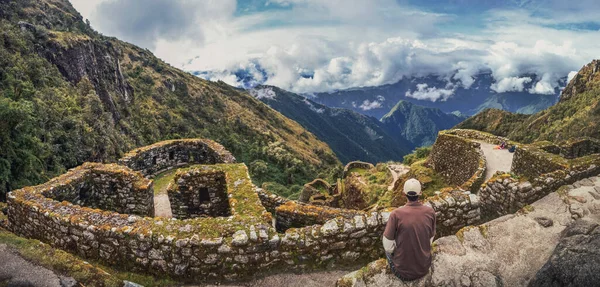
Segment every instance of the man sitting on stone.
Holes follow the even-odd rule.
[[[426,275],[429,271],[431,264],[431,245],[435,234],[436,224],[436,219],[435,212],[431,207],[424,205],[418,200],[421,193],[421,185],[419,181],[415,179],[409,179],[404,186],[404,193],[409,201],[403,206],[396,209],[391,213],[383,235],[383,243],[387,259],[390,265],[392,272],[400,279],[404,281],[410,281],[418,279]]]

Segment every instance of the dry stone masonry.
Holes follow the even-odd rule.
[[[343,173],[343,178],[346,178],[349,174],[351,170],[356,169],[363,169],[367,170],[372,169],[375,167],[373,164],[365,162],[359,161],[355,161],[348,163],[345,167]]]
[[[201,217],[210,217],[229,216],[230,210],[227,196],[226,183],[226,175],[224,171],[212,168],[209,166],[203,166],[200,168],[195,168],[178,171],[175,176],[174,181],[167,190],[174,218],[183,219]]]
[[[143,216],[153,216],[154,214],[152,182],[144,178],[141,174],[124,167],[116,165],[107,165],[92,163],[87,163],[81,166],[71,170],[64,175],[49,182],[45,185],[38,187],[34,191],[41,191],[44,196],[60,202],[67,202],[91,208],[95,208],[127,214],[133,214]]]
[[[235,158],[223,146],[213,141],[205,139],[184,139],[180,140],[173,140],[160,142],[152,145],[132,150],[119,160],[119,164],[126,166],[136,171],[140,171],[145,176],[152,176],[173,168],[179,167],[191,164],[235,163]]]
[[[485,157],[479,143],[448,132],[441,131],[439,134],[427,164],[430,166],[444,178],[448,184],[459,186],[465,190],[476,192],[485,179],[486,165]]]

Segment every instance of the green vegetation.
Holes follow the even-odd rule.
[[[0,113],[0,200],[4,200],[6,192],[25,186],[38,184],[86,161],[112,162],[131,149],[168,139],[189,138],[208,138],[221,143],[241,162],[251,164],[254,183],[275,182],[288,186],[305,183],[316,177],[329,178],[342,167],[330,148],[295,122],[281,115],[247,94],[223,83],[208,82],[172,67],[153,56],[150,52],[112,38],[105,37],[92,30],[66,0],[0,1]],[[30,23],[20,27],[18,21]]]
[[[471,129],[478,130],[494,134],[500,136],[506,136],[524,122],[531,115],[517,114],[502,110],[494,109],[487,109],[457,125],[456,128],[465,129]]]
[[[157,194],[166,192],[167,188],[169,184],[174,178],[177,172],[177,169],[173,169],[160,174],[154,177],[153,182],[154,193]]]
[[[367,198],[366,200],[369,206],[370,205],[376,204],[379,200],[388,190],[389,185],[392,183],[393,179],[387,167],[387,164],[379,163],[375,168],[364,172],[361,176],[366,180],[366,192]]]
[[[404,155],[403,164],[407,165],[411,165],[417,161],[427,158],[431,152],[432,148],[432,146],[428,146],[426,147],[422,147],[418,148],[412,153],[405,156]]]
[[[289,188],[280,184],[272,182],[267,182],[262,185],[262,188],[270,192],[289,199],[293,200],[297,200],[302,190],[302,186],[297,185],[293,185]]]

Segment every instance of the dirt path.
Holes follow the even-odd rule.
[[[338,279],[349,272],[349,270],[342,271],[328,271],[308,273],[300,274],[286,273],[270,275],[263,278],[244,283],[240,283],[235,285],[218,285],[225,287],[277,287],[281,286],[292,287],[311,287],[334,286]],[[204,287],[217,287],[213,285],[208,285]]]
[[[480,142],[482,150],[486,158],[487,164],[486,181],[492,177],[498,171],[510,172],[513,159],[515,153],[511,153],[506,150],[497,150],[493,148],[497,145],[481,142]]]
[[[394,190],[393,189],[398,179],[410,171],[410,167],[407,166],[403,164],[391,164],[387,166],[393,177],[393,181],[388,188],[388,191]]]
[[[154,199],[155,217],[159,217],[172,218],[172,212],[169,199],[165,189],[162,193],[156,194],[155,193]]]
[[[65,286],[75,286],[76,281],[71,278],[64,278],[45,268],[31,263],[20,256],[14,251],[4,244],[0,244],[0,286],[54,286],[58,287]]]
[[[154,178],[154,200],[155,216],[158,217],[172,218],[172,212],[170,202],[168,196],[167,189],[169,184],[175,175],[176,170],[171,170],[159,175]]]

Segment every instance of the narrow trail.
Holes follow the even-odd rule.
[[[155,194],[154,199],[155,217],[173,218],[172,217],[172,212],[169,199],[165,188],[165,190],[161,192],[163,193]]]
[[[218,285],[225,287],[277,287],[281,286],[292,287],[312,287],[335,286],[337,280],[352,270],[339,270],[337,271],[327,271],[306,273],[302,274],[284,273],[271,275],[258,279],[247,282],[241,282],[237,284],[229,285]],[[207,285],[204,287],[217,287],[214,285]]]
[[[155,217],[173,218],[172,212],[167,190],[170,182],[173,178],[175,176],[176,170],[172,170],[164,173],[155,177],[154,182],[154,199]]]
[[[388,191],[394,190],[393,189],[398,179],[409,172],[411,168],[403,164],[391,164],[387,166],[393,176],[393,180],[392,182],[388,187]]]
[[[510,172],[513,160],[514,154],[509,152],[505,149],[506,150],[501,150],[493,149],[497,146],[495,145],[483,142],[478,142],[481,144],[481,148],[483,152],[487,162],[486,181],[488,180],[498,171]]]
[[[0,286],[46,286],[51,287],[74,286],[74,279],[57,275],[54,271],[48,269],[31,263],[22,257],[5,244],[0,244]],[[68,285],[70,281],[72,285]]]

